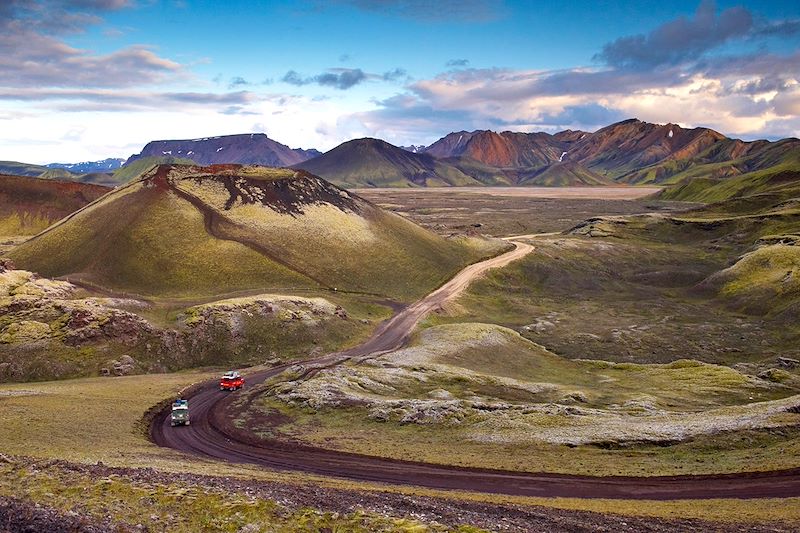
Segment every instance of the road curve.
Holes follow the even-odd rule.
[[[191,401],[192,426],[170,428],[168,408],[155,417],[150,428],[151,439],[159,445],[209,458],[238,463],[256,464],[275,469],[296,471],[360,481],[419,486],[434,489],[453,489],[522,496],[670,500],[680,499],[800,497],[800,469],[768,472],[695,476],[628,477],[597,477],[466,468],[382,458],[275,441],[256,440],[250,434],[235,427],[226,414],[227,408],[236,395],[219,391],[216,382],[207,382],[196,387],[186,395]],[[514,249],[497,257],[468,266],[443,286],[382,324],[366,342],[349,350],[306,361],[303,365],[320,367],[391,351],[404,345],[416,325],[426,314],[459,294],[477,277],[490,269],[503,266],[530,253],[534,247],[522,242],[514,242]],[[289,364],[248,375],[248,386],[255,384],[282,372]]]

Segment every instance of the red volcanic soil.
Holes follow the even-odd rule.
[[[16,214],[22,222],[22,230],[29,230],[33,233],[43,230],[47,226],[63,218],[109,192],[110,188],[98,185],[0,174],[0,221]]]
[[[476,131],[452,133],[430,146],[425,152],[436,157],[467,157],[498,168],[539,168],[559,160],[560,157],[584,132],[566,132],[558,137],[545,133],[524,133],[510,132]]]

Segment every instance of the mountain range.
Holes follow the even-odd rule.
[[[121,158],[109,158],[99,161],[91,161],[76,163],[52,163],[45,165],[47,168],[56,169],[63,169],[75,174],[84,174],[97,173],[112,172],[118,169],[124,164],[126,160]]]
[[[286,167],[306,170],[343,187],[505,186],[597,186],[621,184],[636,185],[682,185],[697,178],[718,180],[776,169],[799,169],[800,140],[791,138],[773,142],[762,140],[748,142],[730,138],[708,128],[684,128],[672,123],[661,125],[630,119],[591,132],[567,130],[553,134],[482,130],[452,132],[429,146],[415,145],[398,147],[378,139],[365,138],[348,141],[323,154],[316,150],[293,149],[260,133],[220,136],[186,140],[163,140],[151,142],[112,173],[97,170],[118,160],[110,159],[95,163],[36,165],[0,161],[0,172],[113,185],[123,184],[152,164],[193,162],[202,165],[230,163]],[[78,175],[79,170],[92,173]]]

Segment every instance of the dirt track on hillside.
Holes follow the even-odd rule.
[[[259,440],[234,426],[225,410],[236,396],[219,391],[215,382],[207,382],[189,394],[192,416],[192,426],[171,429],[166,408],[155,418],[150,429],[152,440],[159,445],[203,456],[232,462],[257,464],[280,470],[292,470],[369,482],[411,485],[437,489],[455,489],[524,496],[671,500],[678,499],[800,497],[800,469],[770,472],[723,475],[655,477],[597,477],[530,473],[455,467],[374,457],[276,441]],[[380,326],[373,336],[364,343],[344,352],[331,354],[303,363],[309,369],[338,364],[346,360],[370,357],[402,347],[421,318],[464,290],[470,282],[487,270],[503,266],[530,253],[534,248],[528,244],[516,241],[516,248],[502,255],[467,267],[446,284],[423,299],[408,307]],[[279,374],[290,364],[248,375],[249,386]]]

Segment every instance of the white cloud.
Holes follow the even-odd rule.
[[[45,109],[36,108],[36,103],[27,104],[26,111],[15,118],[13,128],[0,128],[0,160],[13,160],[37,163],[82,161],[113,157],[126,157],[137,152],[149,141],[156,139],[176,139],[264,131],[273,139],[293,147],[329,149],[344,141],[343,132],[335,128],[329,131],[316,131],[319,123],[336,124],[341,115],[355,112],[356,108],[343,104],[290,95],[262,95],[248,105],[251,115],[223,114],[217,106],[195,105],[188,113],[186,107],[177,106],[160,110],[152,108],[113,114],[101,111],[90,111],[53,113]],[[80,141],[65,139],[74,136],[80,131]],[[21,139],[34,140],[38,142],[17,142]],[[285,111],[279,114],[272,114],[277,111]]]

